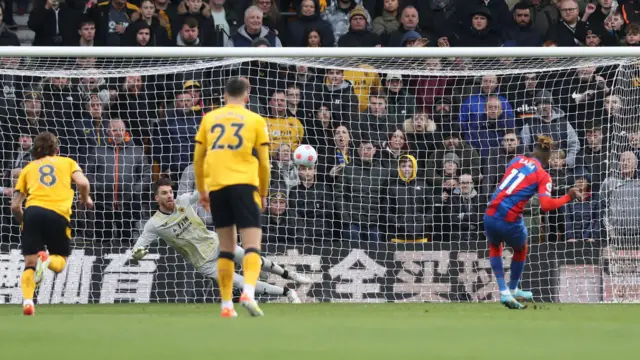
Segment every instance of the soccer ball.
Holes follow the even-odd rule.
[[[294,163],[299,166],[305,166],[309,167],[315,165],[317,161],[317,152],[312,146],[308,145],[301,145],[295,150],[294,155]]]

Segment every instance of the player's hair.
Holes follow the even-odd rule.
[[[553,140],[550,136],[544,135],[538,135],[536,140],[535,149],[535,150],[545,152],[549,152],[555,149],[555,146]]]
[[[237,77],[233,77],[228,80],[225,89],[226,94],[230,97],[234,98],[238,98],[244,95],[248,90],[248,82],[244,79]]]
[[[36,160],[43,158],[47,156],[54,156],[57,154],[58,146],[58,142],[57,137],[53,134],[49,132],[42,132],[36,136],[34,142],[32,150],[32,155]]]
[[[167,176],[162,174],[154,184],[153,186],[153,190],[154,194],[157,194],[160,187],[164,186],[168,186],[173,187],[173,183],[171,179]]]

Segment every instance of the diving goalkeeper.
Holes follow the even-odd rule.
[[[154,187],[154,193],[159,209],[146,224],[143,231],[134,246],[131,259],[139,260],[148,254],[147,247],[158,238],[162,239],[174,248],[187,261],[195,267],[197,271],[206,277],[217,280],[217,265],[219,250],[219,242],[217,234],[208,230],[202,220],[196,213],[193,207],[198,201],[199,197],[198,192],[183,194],[175,200],[171,180],[167,178],[159,178]],[[262,270],[271,273],[279,275],[296,283],[305,284],[310,283],[309,279],[298,273],[286,270],[262,256]],[[284,288],[258,281],[256,285],[256,293],[281,296],[286,296],[290,303],[301,303],[294,289]],[[238,245],[234,253],[234,259],[235,263],[241,263],[244,256],[244,250]],[[244,280],[242,276],[234,273],[233,286],[242,290]]]

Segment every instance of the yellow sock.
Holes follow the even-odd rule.
[[[23,296],[23,300],[31,300],[33,299],[36,286],[34,279],[35,274],[35,270],[31,268],[26,268],[23,273],[21,280],[21,285]]]
[[[220,257],[218,261],[218,284],[220,289],[221,301],[230,303],[232,301],[233,283],[233,277],[235,270],[235,264],[233,260],[226,258]]]
[[[65,267],[66,265],[66,260],[63,256],[57,255],[50,255],[49,258],[50,258],[50,262],[48,268],[53,271],[57,273],[61,272]]]
[[[261,258],[258,252],[252,251],[246,251],[243,261],[243,265],[244,287],[243,291],[252,298],[254,297],[255,289],[259,276],[261,270],[262,262]]]

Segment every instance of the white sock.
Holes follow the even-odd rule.
[[[511,292],[508,290],[504,290],[506,291],[501,291],[500,294],[503,295],[511,295]]]
[[[518,289],[512,289],[514,290],[510,290],[510,292],[513,296],[514,295],[517,293]]]
[[[250,297],[248,298],[254,299],[255,297],[255,290],[254,286],[248,284],[244,284],[243,288],[243,292],[247,295]]]
[[[261,281],[257,281],[256,287],[255,291],[259,294],[265,294],[270,295],[283,296],[284,294],[284,289],[281,287],[273,285]]]
[[[233,302],[229,300],[227,301],[222,301],[221,305],[222,309],[228,308],[233,309],[234,307]]]
[[[282,276],[285,272],[285,270],[279,265],[264,257],[262,257],[262,265],[261,269],[267,272]]]
[[[34,305],[34,303],[32,299],[25,299],[23,302],[23,306],[26,305]]]

